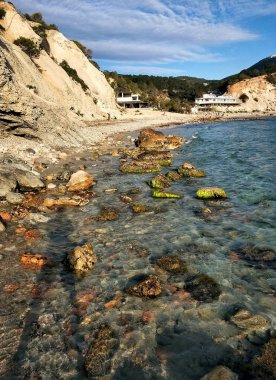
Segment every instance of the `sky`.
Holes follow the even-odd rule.
[[[63,34],[70,39],[78,40],[93,51],[93,57],[99,64],[102,70],[117,71],[118,73],[175,76],[187,75],[209,79],[220,79],[232,74],[236,73],[266,57],[276,53],[276,0],[76,0],[13,0],[14,5],[24,13],[41,12],[48,23],[56,23]]]

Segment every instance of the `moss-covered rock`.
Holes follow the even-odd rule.
[[[199,301],[206,302],[212,302],[213,300],[217,300],[221,292],[220,286],[216,283],[216,281],[207,275],[205,274],[196,274],[188,279],[186,282],[185,287],[192,295],[193,298]]]
[[[173,156],[171,152],[169,151],[145,151],[147,152],[140,153],[137,158],[140,161],[144,161],[153,163],[158,164],[161,166],[167,166],[171,165]]]
[[[178,199],[182,198],[182,195],[174,193],[159,191],[156,190],[155,192],[154,190],[152,194],[153,198],[171,198]]]
[[[153,188],[161,189],[170,187],[171,185],[171,183],[169,179],[165,176],[161,174],[158,174],[158,175],[149,181],[149,185]]]
[[[205,172],[202,170],[194,168],[190,169],[184,168],[183,167],[179,167],[178,169],[178,173],[183,177],[198,177],[196,178],[204,177],[206,176]]]
[[[110,360],[114,354],[116,349],[118,345],[118,339],[116,338],[114,333],[109,326],[102,326],[98,331],[96,338],[92,342],[90,346],[87,351],[85,358],[85,368],[89,379],[93,379],[106,375],[109,371],[111,367],[111,362]]]
[[[161,256],[163,257],[159,258],[157,262],[160,267],[165,270],[172,273],[183,273],[187,272],[187,264],[183,260],[176,256]]]
[[[150,210],[149,206],[142,204],[133,204],[132,206],[132,210],[134,213],[138,213],[149,212]]]
[[[124,173],[151,173],[160,171],[160,165],[155,163],[148,162],[142,161],[132,161],[130,162],[122,162],[120,165],[120,171]]]
[[[161,283],[157,276],[151,275],[149,275],[134,285],[130,286],[126,291],[128,294],[139,297],[155,297],[161,294],[162,289],[161,287]]]
[[[223,199],[227,198],[227,194],[226,193],[223,189],[215,187],[207,187],[199,189],[196,192],[196,198],[205,200],[212,199]]]
[[[96,219],[98,221],[113,221],[118,219],[118,211],[112,208],[103,208],[97,216]]]
[[[182,178],[181,175],[176,172],[172,171],[171,171],[167,173],[166,172],[166,176],[169,180],[173,181],[177,181],[181,179]]]

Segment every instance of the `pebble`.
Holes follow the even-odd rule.
[[[23,195],[19,193],[10,192],[6,195],[6,199],[8,203],[16,205],[18,204],[22,204],[24,200],[24,196]]]

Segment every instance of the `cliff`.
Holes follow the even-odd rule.
[[[6,11],[5,17],[0,20],[1,29],[0,34],[0,129],[2,137],[13,135],[44,142],[54,147],[61,146],[67,143],[71,145],[79,145],[85,139],[89,141],[89,130],[85,123],[95,120],[106,120],[119,114],[113,90],[106,80],[104,74],[95,68],[75,43],[69,40],[57,30],[46,30],[46,36],[42,39],[32,28],[33,24],[20,15],[12,4],[1,1],[0,8]],[[42,47],[38,57],[31,57],[13,42],[20,37],[29,39]],[[60,65],[63,60],[67,62],[70,68],[76,71],[84,86],[73,79]]]

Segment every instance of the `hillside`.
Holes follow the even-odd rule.
[[[2,137],[6,133],[30,138],[36,141],[42,140],[52,146],[62,145],[66,141],[71,144],[79,144],[84,138],[88,139],[89,135],[84,122],[96,120],[106,120],[118,114],[114,92],[106,80],[105,76],[92,64],[78,46],[57,30],[46,30],[43,38],[35,32],[35,27],[41,24],[32,22],[21,16],[11,3],[1,2],[0,7],[4,16],[0,21],[1,28],[0,37],[0,75],[1,97],[0,116]]]

